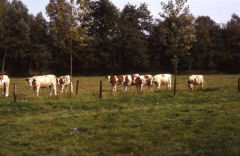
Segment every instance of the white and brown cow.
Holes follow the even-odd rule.
[[[36,92],[36,95],[39,96],[39,92],[40,88],[49,88],[50,90],[50,96],[54,93],[55,97],[57,94],[57,86],[56,88],[57,83],[56,76],[54,75],[43,75],[41,76],[36,76],[29,78],[26,79],[27,82],[28,80],[28,85],[33,88],[33,91]]]
[[[124,90],[126,93],[128,90],[128,86],[130,86],[134,84],[133,80],[132,75],[124,75],[123,78],[124,76],[124,80],[123,84],[125,89]]]
[[[106,78],[108,78],[108,80],[111,84],[113,88],[112,91],[115,92],[117,91],[117,85],[121,85],[124,84],[125,80],[125,76],[123,75],[110,75]]]
[[[0,88],[3,88],[4,90],[4,82],[5,84],[5,93],[3,90],[4,97],[8,97],[9,95],[9,90],[10,80],[8,76],[6,75],[1,75],[0,78]]]
[[[63,93],[64,91],[64,87],[65,89],[66,94],[68,90],[68,86],[70,86],[70,91],[73,92],[73,85],[72,84],[70,75],[64,75],[66,76],[61,76],[57,78],[57,84],[59,85],[60,89],[60,93]]]
[[[153,79],[152,75],[142,75],[138,76],[135,80],[135,82],[137,89],[138,92],[141,92],[144,85],[147,85],[149,89],[152,85]]]
[[[132,82],[131,86],[132,85],[136,85],[135,81],[138,76],[141,76],[138,74],[131,74]]]
[[[158,74],[157,76],[156,74],[153,78],[153,82],[156,86],[158,91],[160,90],[161,85],[167,85],[168,90],[171,90],[171,79],[172,75],[170,74]]]
[[[196,85],[200,85],[202,89],[204,86],[204,82],[205,84],[203,75],[191,75],[190,77],[189,75],[188,82],[188,88],[192,90],[194,89]]]

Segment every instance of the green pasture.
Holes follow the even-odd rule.
[[[166,86],[162,86],[162,91],[158,92],[150,92],[147,87],[144,87],[143,93],[136,93],[136,86],[131,86],[129,93],[124,93],[122,85],[118,87],[118,92],[113,94],[109,91],[104,92],[102,101],[99,98],[99,81],[103,79],[103,90],[111,90],[111,86],[104,77],[74,77],[74,91],[75,93],[76,80],[79,80],[79,95],[74,95],[70,99],[68,94],[49,97],[47,89],[40,89],[40,97],[33,96],[32,89],[28,87],[25,78],[11,78],[10,97],[4,99],[1,94],[0,107],[0,156],[45,155],[67,156],[72,155],[156,155],[160,156],[187,155],[217,156],[222,155],[236,156],[240,155],[240,93],[237,92],[237,81],[240,75],[205,75],[206,86],[202,91],[199,87],[196,91],[188,91],[187,86],[187,75],[177,77],[177,95],[173,97],[173,92],[167,91]],[[13,104],[13,99],[12,95],[14,82],[17,86],[17,102]]]

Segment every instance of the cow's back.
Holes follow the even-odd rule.
[[[42,76],[37,76],[33,77],[33,84],[34,82],[36,86],[39,86],[45,88],[43,87],[55,86],[56,84],[56,76],[54,75],[44,75]]]

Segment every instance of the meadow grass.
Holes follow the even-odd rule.
[[[240,93],[237,92],[237,80],[240,75],[205,75],[206,87],[202,90],[188,91],[186,85],[187,79],[187,75],[182,76],[178,76],[177,95],[173,97],[173,92],[167,91],[166,86],[162,86],[162,91],[150,93],[145,86],[143,93],[138,93],[133,85],[128,93],[123,93],[123,86],[118,86],[118,93],[104,92],[102,101],[99,98],[99,81],[103,79],[103,85],[105,90],[111,90],[111,86],[104,77],[73,77],[74,87],[77,79],[80,82],[79,95],[73,95],[71,100],[68,95],[59,95],[56,97],[49,97],[47,89],[40,89],[40,97],[36,97],[32,95],[32,90],[27,85],[25,78],[11,78],[11,84],[10,97],[0,99],[0,155],[160,155],[164,156],[179,155],[225,155],[238,156],[240,152]],[[13,103],[12,94],[13,83],[17,83],[17,103]]]

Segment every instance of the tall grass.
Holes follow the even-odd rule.
[[[17,84],[17,92],[18,96],[17,103],[13,103],[12,95],[8,98],[1,98],[0,105],[0,155],[217,155],[240,155],[240,95],[237,91],[237,79],[240,75],[209,75],[205,76],[207,85],[203,90],[199,89],[192,92],[188,91],[186,85],[187,75],[178,77],[177,95],[175,96],[163,86],[161,92],[150,92],[145,87],[143,93],[137,93],[135,87],[131,87],[130,92],[126,93],[123,92],[123,87],[119,86],[118,93],[104,92],[102,101],[98,97],[99,87],[99,81],[104,80],[104,90],[110,90],[112,86],[102,77],[74,77],[74,83],[78,79],[80,83],[79,95],[74,95],[71,99],[66,95],[59,95],[56,97],[48,97],[48,90],[44,89],[40,89],[40,97],[36,97],[32,95],[32,90],[28,87],[24,78],[11,78],[11,89],[14,82]]]

